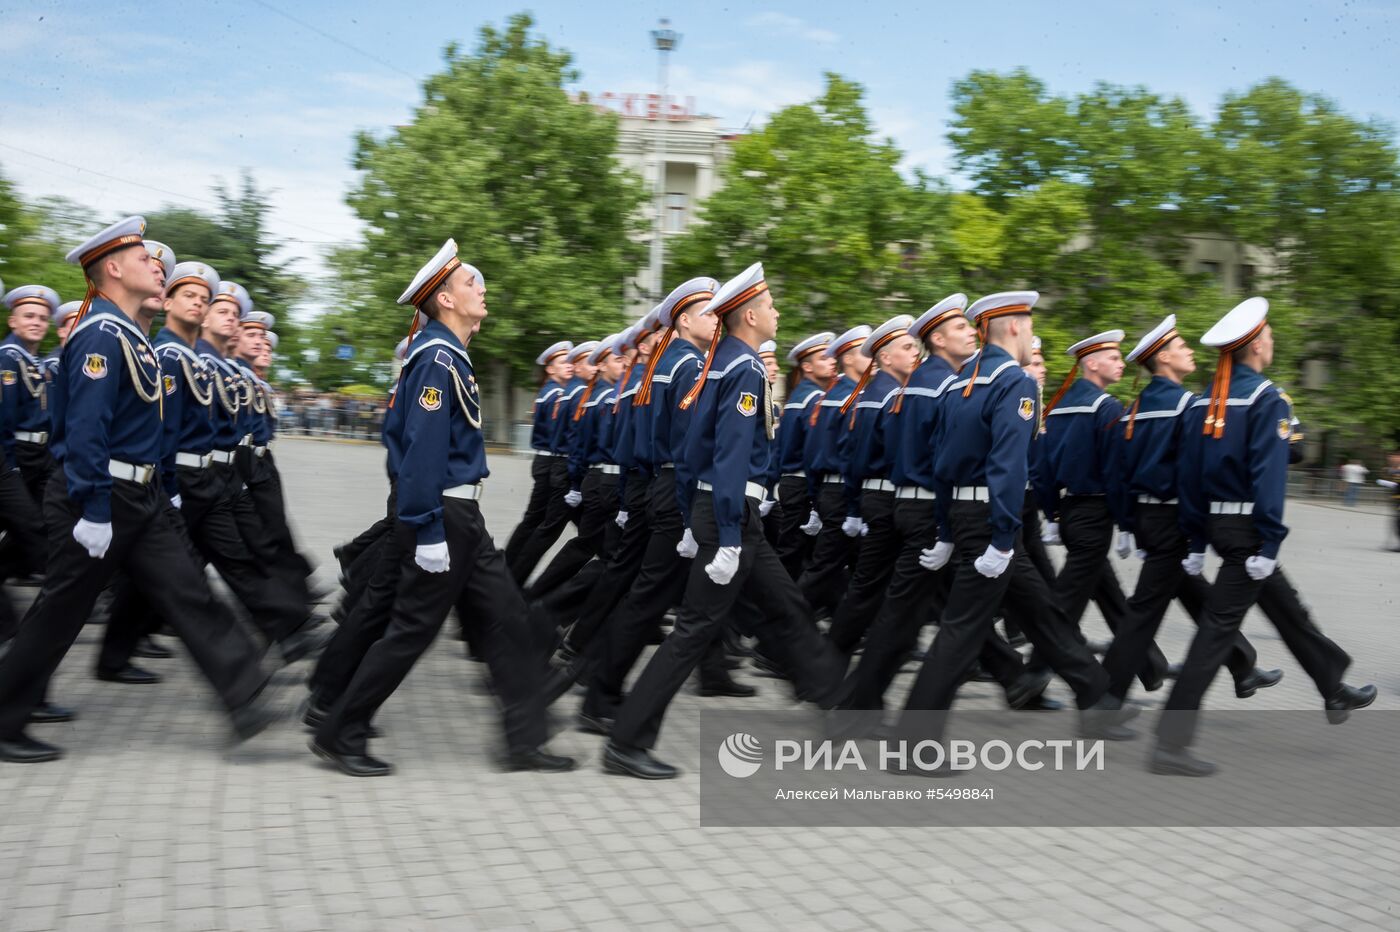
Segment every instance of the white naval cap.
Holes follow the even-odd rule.
[[[638,335],[640,331],[640,321],[630,326],[618,334],[614,347],[614,351],[620,354],[629,350],[636,349]]]
[[[69,252],[65,258],[68,263],[85,266],[108,254],[127,247],[141,244],[146,226],[145,218],[139,216],[129,216],[107,227]]]
[[[824,352],[825,355],[838,359],[849,350],[860,347],[869,337],[873,329],[866,325],[859,325],[845,332],[831,341]]]
[[[887,345],[902,336],[907,334],[914,319],[911,315],[898,315],[883,323],[872,331],[862,345],[862,352],[873,360],[876,354]]]
[[[429,261],[419,269],[408,287],[397,300],[397,304],[419,306],[459,267],[465,268],[473,279],[484,284],[484,278],[478,269],[468,263],[462,263],[458,257],[458,247],[454,239],[449,238]]]
[[[1119,348],[1125,336],[1125,331],[1118,329],[1098,333],[1094,335],[1071,345],[1066,349],[1066,355],[1074,356],[1077,360],[1082,360],[1088,356],[1101,351]]]
[[[406,358],[407,352],[411,341],[411,337],[404,337],[396,346],[394,352],[395,359],[402,361]]]
[[[569,341],[560,341],[551,345],[538,356],[535,361],[537,365],[546,366],[552,361],[559,356],[569,354],[573,348],[573,344]]]
[[[1039,293],[1035,291],[1009,291],[987,295],[972,303],[966,310],[966,315],[980,327],[987,321],[998,317],[1020,314],[1030,314],[1039,297]]]
[[[760,344],[757,351],[761,355],[771,355],[776,357],[777,353],[777,341],[769,340]]]
[[[267,312],[257,311],[251,311],[241,316],[240,324],[244,328],[256,328],[266,330],[270,330],[275,324],[275,316]]]
[[[164,243],[152,240],[143,240],[143,244],[146,248],[150,258],[160,262],[162,266],[165,279],[169,281],[177,264],[176,256],[172,249]]]
[[[960,293],[955,293],[939,301],[916,319],[908,329],[920,340],[926,338],[929,333],[947,321],[964,314],[967,304],[967,295]]]
[[[611,334],[598,341],[588,358],[588,362],[595,366],[599,365],[607,356],[616,352],[616,344],[626,335],[626,331],[618,333]]]
[[[713,314],[720,318],[768,290],[762,265],[760,261],[752,265],[736,276],[725,282],[715,293],[712,299],[701,309],[700,314]]]
[[[1041,337],[1037,336],[1032,337],[1031,345],[1032,351],[1037,352],[1043,351],[1042,350],[1043,345]]]
[[[270,330],[264,335],[269,349],[275,351],[280,341],[278,334]]]
[[[12,311],[23,304],[43,304],[47,307],[51,317],[57,313],[61,303],[59,296],[53,289],[39,285],[23,285],[15,288],[4,294],[3,302]]]
[[[577,344],[568,352],[567,357],[570,362],[574,363],[578,362],[581,358],[589,356],[599,346],[599,341],[589,340]]]
[[[638,340],[663,328],[660,322],[660,305],[657,305],[640,318],[637,324],[637,332],[636,337]]]
[[[693,310],[708,303],[714,296],[720,286],[718,281],[712,278],[703,276],[690,279],[673,289],[655,309],[657,316],[657,325],[662,328],[668,328],[674,325],[675,317],[680,313]]]
[[[220,278],[213,268],[203,263],[191,261],[178,263],[171,272],[167,274],[166,289],[167,295],[180,285],[188,283],[203,284],[208,290],[211,298],[218,292],[220,285]]]
[[[1173,314],[1168,316],[1144,336],[1132,350],[1125,357],[1126,361],[1133,362],[1145,363],[1153,356],[1179,335],[1176,329],[1176,318]]]
[[[82,300],[64,302],[53,315],[51,321],[55,328],[60,327],[72,317],[77,314],[82,305]]]
[[[234,303],[239,312],[240,319],[253,311],[253,302],[246,288],[236,282],[221,280],[215,293],[211,299],[210,304],[226,301]]]
[[[835,337],[835,333],[827,331],[812,335],[797,343],[789,352],[787,358],[792,364],[798,364],[806,356],[823,351]]]
[[[1204,345],[1220,349],[1223,352],[1238,349],[1254,339],[1261,332],[1266,321],[1269,306],[1267,300],[1261,297],[1251,297],[1237,305],[1206,332],[1201,341]]]

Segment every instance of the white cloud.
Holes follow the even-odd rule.
[[[814,26],[799,17],[774,11],[765,11],[750,17],[745,24],[751,27],[769,29],[778,34],[802,39],[820,45],[834,45],[840,38],[839,34],[831,30]]]

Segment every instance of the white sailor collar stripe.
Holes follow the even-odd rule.
[[[1109,394],[1105,393],[1097,397],[1091,405],[1067,406],[1057,407],[1046,413],[1046,417],[1055,415],[1093,413],[1097,411],[1105,401],[1112,397]]]
[[[707,375],[707,379],[721,379],[736,368],[748,364],[760,375],[766,379],[767,373],[761,362],[757,357],[745,354],[740,356],[733,360],[722,370],[711,370]]]
[[[1139,410],[1135,413],[1131,412],[1124,414],[1119,421],[1126,423],[1133,419],[1176,417],[1185,411],[1193,396],[1190,391],[1184,391],[1174,409]]]
[[[979,375],[974,382],[979,385],[990,384],[1003,372],[1011,368],[1020,368],[1015,360],[1007,360],[988,375]],[[955,389],[965,387],[972,379],[960,379],[949,386],[945,382],[938,392],[946,391],[949,387]]]
[[[1226,401],[1227,405],[1232,406],[1249,406],[1259,399],[1262,393],[1267,389],[1274,386],[1272,381],[1266,380],[1252,392],[1247,398],[1231,398]],[[1194,402],[1193,407],[1205,405],[1209,403],[1210,397],[1203,397]]]
[[[5,350],[18,358],[22,358],[30,364],[36,366],[40,364],[40,360],[23,347],[17,344],[2,344],[0,348]]]
[[[450,351],[460,357],[471,366],[471,360],[466,351],[441,338],[434,338],[414,347],[406,356],[404,362],[405,366],[429,347],[438,346]]]
[[[823,393],[819,391],[815,391],[808,394],[806,398],[799,402],[789,402],[784,405],[784,410],[805,410],[816,398],[820,397]]]

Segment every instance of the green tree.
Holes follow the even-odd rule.
[[[564,87],[578,78],[570,55],[532,33],[533,19],[523,13],[510,18],[505,28],[484,27],[474,53],[448,45],[445,70],[424,81],[424,100],[410,121],[384,138],[360,135],[353,162],[362,177],[346,200],[368,227],[358,249],[332,257],[337,269],[355,272],[335,309],[316,323],[322,345],[328,332],[338,327],[351,336],[364,357],[385,360],[408,327],[412,313],[393,304],[415,272],[450,236],[458,241],[461,258],[481,269],[486,282],[489,313],[482,339],[473,348],[474,361],[501,376],[528,373],[541,346],[556,339],[600,336],[622,326],[625,281],[642,262],[643,248],[634,241],[644,195],[638,177],[621,169],[615,157],[618,139],[616,117],[570,99]]]
[[[923,291],[914,287],[918,264],[909,261],[920,232],[914,218],[930,205],[917,203],[920,196],[938,197],[937,193],[910,186],[896,171],[901,155],[889,139],[877,139],[863,102],[863,88],[836,75],[827,73],[825,91],[817,100],[778,111],[763,129],[739,139],[722,170],[723,187],[699,207],[698,222],[670,248],[667,281],[703,274],[723,280],[755,261],[762,261],[778,295],[784,338],[796,340],[813,328],[827,329],[879,321],[914,306],[903,296]]]

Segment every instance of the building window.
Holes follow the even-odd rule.
[[[1202,261],[1200,264],[1200,270],[1218,281],[1221,279],[1222,266],[1220,262],[1208,261]]]
[[[664,228],[666,232],[680,232],[685,230],[687,222],[687,194],[671,192],[665,195],[666,214],[664,220]]]
[[[1255,290],[1256,280],[1256,267],[1251,264],[1240,264],[1238,274],[1239,290],[1243,292],[1250,293]]]

